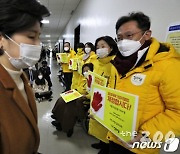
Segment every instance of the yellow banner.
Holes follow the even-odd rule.
[[[128,93],[127,93],[109,88],[104,87],[94,84],[92,85],[91,106],[90,111],[93,116],[94,114],[94,118],[109,130],[114,134],[120,139],[125,142],[129,141],[134,138],[135,129],[138,105],[138,96]]]
[[[74,89],[67,91],[61,94],[60,95],[66,103],[67,103],[76,99],[82,97],[82,96],[79,92]]]

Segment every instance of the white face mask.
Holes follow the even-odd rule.
[[[91,49],[91,48],[88,47],[86,48],[85,49],[86,54],[90,53]]]
[[[137,51],[142,45],[140,42],[143,37],[145,34],[144,32],[144,35],[141,37],[139,41],[124,39],[118,42],[117,43],[118,48],[120,52],[122,55],[122,56],[126,57],[131,55]]]
[[[40,80],[44,77],[42,75],[38,75],[38,77]]]
[[[64,51],[69,51],[69,47],[64,47]]]
[[[11,63],[15,68],[20,69],[27,68],[36,64],[38,61],[40,57],[41,50],[41,46],[39,45],[32,45],[28,44],[20,43],[20,45],[13,40],[8,36],[6,35],[9,39],[17,45],[19,46],[20,50],[20,57],[18,58],[14,58],[9,55],[5,50],[5,52],[8,56]]]
[[[108,48],[99,48],[101,49],[97,49],[96,52],[97,56],[100,58],[104,58],[108,56],[109,54]]]
[[[86,79],[88,76],[88,72],[84,72],[83,74]]]

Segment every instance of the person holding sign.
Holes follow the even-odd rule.
[[[112,66],[111,61],[115,56],[118,51],[118,48],[116,43],[111,36],[104,36],[99,38],[98,38],[95,43],[96,55],[97,53],[98,58],[97,62],[94,65],[94,73],[95,73],[103,77],[107,78],[108,82],[108,84],[111,79],[111,68]],[[108,141],[106,138],[106,137],[108,130],[98,122],[96,120],[92,119],[90,119],[89,128],[89,134],[93,135],[94,136],[101,141],[100,144],[101,149],[100,152],[104,154],[106,154],[108,151],[108,144],[105,144],[109,142]],[[91,85],[92,78],[89,78],[88,82],[88,86],[90,89]],[[94,147],[98,144],[94,143],[96,144],[92,144],[92,147]],[[98,106],[97,104],[94,106]],[[111,84],[113,82],[112,80]]]
[[[172,45],[167,43],[161,43],[151,36],[150,23],[150,18],[140,11],[136,13],[131,13],[127,16],[120,17],[116,24],[116,31],[118,39],[117,45],[120,51],[112,62],[113,66],[110,71],[114,74],[115,72],[114,81],[116,78],[116,84],[110,87],[135,95],[139,96],[137,116],[136,124],[135,128],[137,133],[133,140],[127,142],[130,146],[135,142],[142,143],[142,137],[147,136],[151,141],[156,142],[155,138],[158,132],[163,139],[159,141],[164,143],[166,134],[171,132],[177,136],[180,136],[180,102],[180,84],[178,84],[180,77],[180,55],[178,55]],[[110,132],[108,132],[108,138],[110,141],[110,154],[125,153],[159,153],[159,148],[138,148],[132,149],[124,142]],[[144,131],[150,132],[145,134]],[[133,123],[133,121],[129,121],[129,123]]]
[[[72,70],[69,69],[69,62],[72,57],[73,59],[76,53],[75,52],[75,51],[70,48],[70,44],[69,42],[65,42],[64,45],[64,53],[66,53],[68,57],[68,63],[61,63],[61,64],[63,71],[64,75],[64,79],[66,86],[65,84],[66,88],[65,91],[66,91],[70,90],[72,82]]]
[[[78,43],[77,46],[77,53],[73,59],[77,59],[77,61],[82,61],[82,59],[84,55],[84,47],[85,47],[83,43]],[[78,73],[78,70],[73,70],[73,75],[72,80],[71,89],[76,89],[76,87],[78,84],[79,79],[81,74]]]
[[[80,77],[81,79],[78,86],[76,90],[82,95],[84,95],[81,97],[76,99],[69,102],[65,102],[61,96],[57,101],[53,109],[52,110],[53,115],[51,117],[55,119],[55,121],[52,121],[52,126],[53,124],[56,128],[56,129],[61,131],[61,130],[67,133],[67,137],[71,137],[73,133],[73,129],[77,119],[81,119],[85,118],[85,112],[84,105],[84,101],[86,101],[90,102],[90,95],[89,97],[87,90],[86,92],[86,87],[87,83],[86,78],[83,77],[83,78]],[[93,65],[92,63],[88,63],[84,65],[83,64],[82,73],[83,71],[83,76],[86,76],[86,72],[87,74],[88,70],[93,71]],[[65,93],[69,93],[73,91],[71,90],[72,91],[68,91]]]

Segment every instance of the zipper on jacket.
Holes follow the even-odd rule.
[[[117,76],[115,74],[115,78],[114,89],[116,88]]]

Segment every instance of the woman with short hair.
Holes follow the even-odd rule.
[[[28,80],[22,70],[23,68],[27,68],[36,64],[40,57],[41,48],[40,43],[39,37],[41,29],[41,23],[42,17],[50,15],[48,9],[35,0],[1,0],[0,3],[0,154],[36,154],[39,146],[39,131],[37,125],[37,110],[32,89]]]

